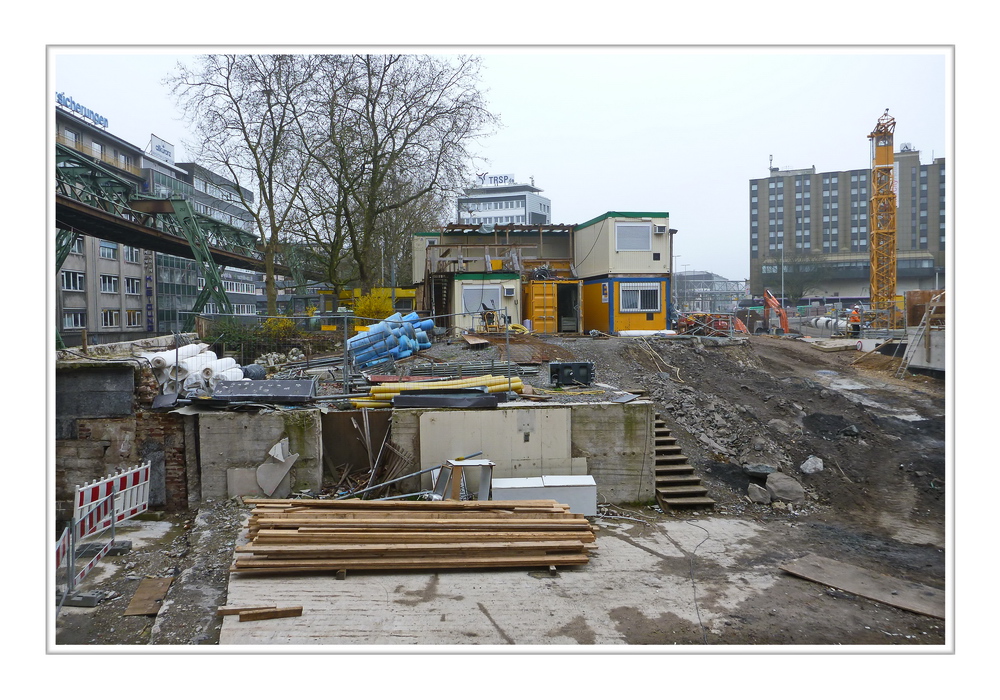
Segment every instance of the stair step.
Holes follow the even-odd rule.
[[[657,499],[661,509],[702,507],[707,508],[714,507],[715,503],[714,499],[708,497],[690,498],[658,498]]]
[[[708,492],[707,488],[701,486],[700,483],[694,485],[678,486],[656,487],[656,493],[665,498],[692,497],[699,497],[706,496]]]
[[[656,475],[655,480],[655,488],[660,489],[676,486],[700,486],[701,482],[701,478],[693,474],[682,475]]]
[[[665,445],[663,446],[656,446],[654,450],[656,455],[672,455],[679,454],[683,453],[683,448],[677,445]]]
[[[654,472],[657,477],[662,476],[694,475],[694,469],[693,465],[687,464],[676,464],[678,465],[658,466],[654,468]]]
[[[655,460],[655,465],[660,466],[680,464],[686,464],[688,460],[687,456],[680,454],[674,455],[656,455]]]

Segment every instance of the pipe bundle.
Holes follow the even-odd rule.
[[[357,408],[387,408],[392,406],[392,399],[403,391],[485,387],[488,393],[502,393],[510,391],[522,394],[524,387],[521,377],[507,377],[491,375],[454,380],[440,381],[395,382],[382,384],[371,387],[368,397],[352,400],[352,404]]]
[[[354,365],[362,367],[377,364],[390,358],[394,360],[402,359],[417,351],[431,348],[431,343],[428,334],[434,327],[434,319],[421,319],[417,313],[413,312],[405,316],[396,313],[348,340],[348,351]]]
[[[143,353],[141,356],[149,360],[155,378],[160,386],[162,394],[182,394],[192,391],[212,391],[220,380],[236,381],[249,379],[233,358],[218,358],[215,352],[206,349],[210,346],[205,343],[193,343],[177,349],[154,353]]]

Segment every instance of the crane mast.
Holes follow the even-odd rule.
[[[872,162],[869,240],[870,266],[870,289],[871,309],[874,313],[873,328],[879,330],[896,329],[900,320],[895,303],[896,289],[896,198],[894,176],[894,157],[893,134],[896,122],[886,109],[885,113],[879,118],[876,127],[868,137],[871,143]]]

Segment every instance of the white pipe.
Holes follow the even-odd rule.
[[[218,359],[213,351],[206,351],[200,354],[181,361],[177,365],[170,367],[168,373],[171,379],[183,379],[189,374],[193,372],[197,372],[209,363]]]
[[[659,336],[676,335],[676,331],[672,330],[623,330],[616,333],[621,337],[638,337]]]
[[[206,380],[210,379],[217,374],[224,371],[237,366],[236,359],[229,357],[225,357],[206,364],[201,370],[201,374]]]
[[[154,369],[164,369],[169,366],[173,365],[180,360],[184,360],[197,355],[210,346],[206,343],[193,343],[181,347],[176,350],[170,350],[153,353],[142,353],[141,356],[147,358]]]

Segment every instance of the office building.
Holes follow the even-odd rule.
[[[870,293],[869,226],[870,168],[817,173],[814,166],[806,169],[782,169],[771,167],[769,177],[749,180],[749,248],[751,293],[758,298],[766,287],[777,295],[783,272],[786,282],[796,279],[795,287],[803,287],[803,295],[817,297],[867,297]],[[946,221],[945,211],[946,193],[945,158],[935,158],[922,164],[919,151],[904,143],[895,155],[894,172],[897,195],[896,228],[897,258],[897,294],[919,289],[943,289],[945,281]]]
[[[526,225],[551,224],[551,201],[539,193],[543,191],[532,184],[516,183],[513,174],[495,175],[484,173],[479,175],[479,185],[465,189],[464,194],[457,199],[457,223],[474,225],[521,224]]]
[[[77,237],[57,274],[56,317],[60,335],[65,345],[79,345],[85,330],[90,342],[119,342],[180,330],[203,285],[198,264],[194,260],[155,252],[82,234]],[[108,130],[109,120],[60,93],[57,97],[55,115],[55,141],[120,180],[127,181],[135,193],[167,198],[180,196],[190,201],[196,212],[214,218],[221,223],[250,232],[250,217],[234,195],[233,184],[193,163],[174,164],[172,145],[152,135],[145,150],[116,136]],[[256,314],[256,277],[248,271],[228,270],[221,274],[231,303],[243,313]]]

